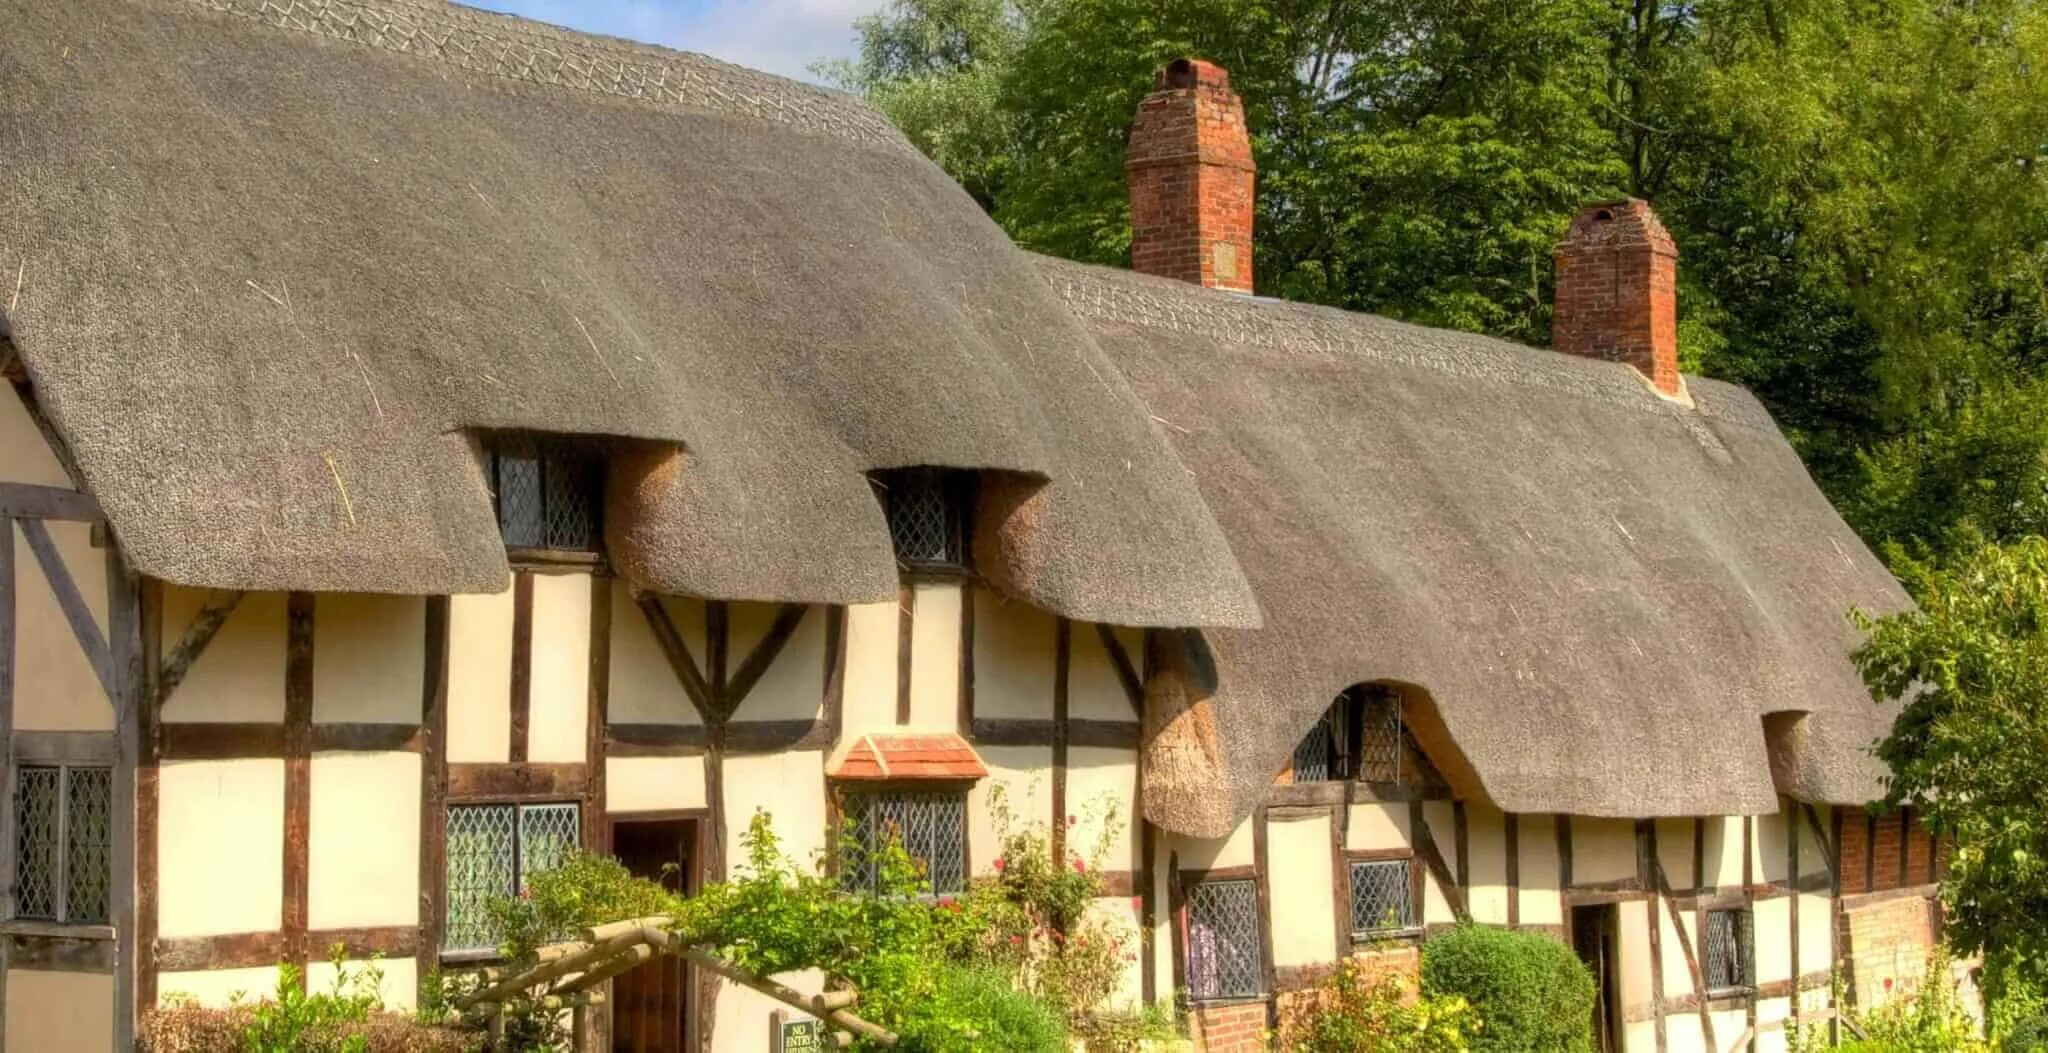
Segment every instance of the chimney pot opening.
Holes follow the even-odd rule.
[[[1190,59],[1183,58],[1173,61],[1165,69],[1167,86],[1174,89],[1188,89],[1196,86],[1197,78],[1193,63]]]

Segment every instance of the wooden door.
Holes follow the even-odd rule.
[[[689,971],[683,959],[662,955],[614,979],[611,993],[612,1049],[617,1053],[695,1053],[697,1046],[690,1024]],[[635,875],[659,881],[672,891],[687,893],[695,890],[695,819],[650,819],[646,820],[614,820],[611,825],[611,852]]]
[[[1573,943],[1578,955],[1591,971],[1596,981],[1596,997],[1593,1008],[1593,1043],[1596,1053],[1616,1053],[1620,1052],[1618,961],[1618,913],[1613,904],[1573,908],[1571,920]]]

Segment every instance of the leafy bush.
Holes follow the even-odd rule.
[[[2003,1038],[2003,1053],[2048,1053],[2048,1013],[2026,1018],[2013,1025]]]
[[[1481,1023],[1464,998],[1455,994],[1418,997],[1409,983],[1398,975],[1368,968],[1355,959],[1348,959],[1331,971],[1319,985],[1283,1006],[1280,1021],[1281,1048],[1302,1053],[1348,1053],[1359,1050],[1376,1050],[1388,1053],[1466,1053]]]
[[[302,990],[299,971],[292,965],[279,966],[276,989],[269,998],[247,1003],[238,996],[228,1008],[204,1008],[192,999],[172,997],[165,1006],[145,1012],[138,1048],[144,1053],[466,1053],[481,1048],[481,1036],[425,1025],[385,1010],[379,992],[383,973],[378,965],[349,966],[336,951],[336,981],[325,993]]]
[[[1478,1053],[1582,1053],[1591,1049],[1591,1024],[1596,988],[1592,975],[1570,949],[1544,936],[1467,923],[1426,942],[1422,954],[1423,992],[1431,998],[1463,997],[1483,1022],[1483,1028],[1471,1037],[1470,1047]]]
[[[944,1051],[1003,1050],[1018,1053],[1065,1053],[1067,1042],[1064,1022],[1054,1007],[1018,989],[1009,976],[999,970],[950,966],[937,971],[930,1010],[903,1021],[898,1049],[916,1053]]]

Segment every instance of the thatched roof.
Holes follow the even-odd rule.
[[[507,567],[473,443],[488,428],[639,439],[614,466],[609,533],[613,558],[635,583],[675,594],[850,603],[891,598],[898,582],[887,531],[864,471],[917,464],[991,470],[978,546],[991,574],[1025,600],[1078,618],[1147,625],[1255,625],[1258,612],[1216,525],[1155,425],[1083,329],[972,201],[875,114],[848,97],[692,56],[415,0],[0,0],[0,275],[25,267],[18,303],[0,289],[0,306],[41,401],[140,571],[179,583],[237,588],[452,592],[502,589]]]
[[[1758,401],[1728,384],[1688,377],[1693,409],[1659,398],[1630,367],[1328,309],[1247,298],[1137,275],[1041,259],[1040,266],[1169,430],[1251,581],[1267,618],[1260,631],[1205,631],[1208,652],[1181,663],[1198,682],[1213,657],[1213,694],[1179,737],[1182,746],[1216,750],[1215,783],[1147,786],[1147,811],[1171,829],[1216,833],[1249,810],[1322,710],[1349,684],[1386,680],[1416,687],[1418,732],[1436,735],[1448,775],[1512,811],[1641,817],[1772,812],[1779,789],[1813,801],[1862,802],[1876,794],[1878,766],[1863,750],[1886,730],[1891,714],[1871,702],[1847,658],[1858,638],[1846,611],[1890,612],[1908,603],[1900,588],[1827,503]],[[1798,710],[1770,737],[1764,716]],[[1777,745],[1785,772],[1774,784],[1769,746]]]

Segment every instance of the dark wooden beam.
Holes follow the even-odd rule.
[[[284,725],[273,723],[233,722],[207,723],[189,722],[165,722],[159,728],[162,760],[234,759],[239,758],[281,758],[286,750]]]
[[[312,724],[309,730],[310,749],[315,752],[421,752],[424,735],[421,726],[407,723],[357,722],[322,722]]]
[[[724,729],[724,747],[729,755],[758,754],[788,751],[806,751],[832,748],[836,739],[836,729],[823,720],[776,720],[772,721],[737,721],[727,724]]]
[[[1665,907],[1674,929],[1695,993],[1703,993],[1707,989],[1703,969],[1693,943],[1684,925],[1681,913],[1660,860],[1653,860],[1652,871],[1656,890]],[[1699,1013],[1700,1025],[1709,1049],[1720,1049],[1711,1015],[1702,1003]],[[1653,933],[1661,926],[1653,908],[1650,917]],[[1662,1002],[1661,992],[1655,995]]]
[[[1270,1000],[1277,987],[1276,958],[1274,947],[1274,925],[1275,915],[1270,880],[1271,869],[1269,824],[1266,807],[1260,804],[1253,813],[1253,846],[1254,852],[1253,877],[1259,915],[1258,920],[1263,988],[1268,997],[1268,1024],[1272,1018],[1272,1004]],[[1059,828],[1061,816],[1055,816],[1055,828]]]
[[[1420,802],[1411,804],[1411,840],[1415,847],[1415,853],[1438,884],[1452,910],[1454,919],[1460,922],[1470,921],[1470,915],[1463,886],[1450,868],[1436,842]]]
[[[310,953],[306,941],[309,919],[310,842],[310,775],[316,602],[312,592],[292,592],[288,598],[284,738],[285,771],[284,804],[283,914],[284,954],[281,960],[296,965],[301,986]]]
[[[1654,904],[1646,914],[1651,992],[1654,1005],[1653,1022],[1654,1041],[1657,1053],[1664,1053],[1669,1048],[1668,1025],[1663,1006],[1665,995],[1662,944],[1662,923]],[[1650,818],[1636,823],[1636,839],[1639,867],[1648,884],[1653,884],[1660,873],[1655,821]],[[1663,902],[1672,907],[1676,919],[1675,907],[1667,895]],[[1685,934],[1680,924],[1678,934],[1682,941]],[[1717,1045],[1710,1041],[1709,1048],[1718,1049]]]
[[[97,503],[90,495],[69,489],[24,483],[0,482],[0,518],[90,522],[100,522],[104,517]]]
[[[38,519],[18,519],[18,524],[57,601],[76,640],[92,668],[110,704],[120,707],[120,694],[108,642],[64,563],[62,556],[43,522]]]
[[[589,637],[584,758],[591,771],[585,796],[582,829],[585,849],[593,853],[609,851],[606,815],[607,787],[607,759],[606,738],[609,721],[609,685],[611,661],[612,578],[594,574],[590,580]]]
[[[747,696],[794,636],[809,608],[801,604],[781,604],[767,633],[741,663],[726,689],[729,713],[736,712]]]
[[[425,977],[439,967],[439,952],[445,932],[446,795],[449,787],[446,760],[450,601],[448,596],[430,596],[426,602],[421,710],[421,750],[419,891],[420,895],[419,934],[420,945],[414,954],[418,976]]]
[[[245,593],[233,589],[214,592],[186,628],[179,642],[163,660],[158,677],[160,697],[167,699],[182,681],[244,597]]]
[[[348,929],[313,930],[295,937],[279,931],[159,939],[157,960],[164,971],[192,971],[273,966],[290,953],[294,942],[304,942],[321,958],[340,944],[349,958],[390,957],[412,957],[433,951],[425,944],[422,928],[413,926],[390,926]]]
[[[1809,802],[1799,802],[1799,807],[1817,844],[1821,851],[1828,871],[1832,876],[1838,869],[1838,849],[1836,844],[1822,825],[1816,808]]]
[[[640,596],[638,604],[661,649],[693,707],[697,710],[700,720],[708,724],[712,722],[715,713],[709,686],[688,650],[668,613],[654,594]]]
[[[630,723],[613,723],[608,726],[606,733],[606,755],[623,757],[644,756],[697,756],[705,753],[709,740],[708,730],[702,725]]]
[[[1786,830],[1787,880],[1795,890],[1801,885],[1800,831],[1801,816],[1798,803],[1786,797],[1782,813]],[[1796,979],[1800,974],[1802,932],[1800,924],[1800,894],[1794,890],[1788,901],[1790,940],[1789,944],[1790,972]],[[1794,997],[1790,1009],[1795,1028],[1801,1023],[1803,1013],[1799,1000]]]
[[[159,724],[164,692],[158,679],[162,666],[162,584],[153,578],[139,577],[138,584],[141,683],[139,689],[136,718],[136,762],[134,800],[134,893],[132,933],[129,940],[135,980],[132,1010],[137,1015],[154,1007],[158,1000],[156,948],[158,924],[158,833],[161,742]]]
[[[974,660],[976,593],[974,584],[970,581],[961,585],[961,627],[959,667],[958,706],[956,729],[958,734],[971,736],[975,718],[975,664]]]
[[[1098,635],[1134,712],[1142,718],[1144,703],[1144,687],[1138,673],[1121,641],[1116,635],[1112,627],[1102,623],[1095,623]]]
[[[0,518],[0,559],[0,787],[13,787],[14,702],[18,598],[14,529],[11,519]],[[10,880],[17,867],[13,804],[10,800],[0,803],[0,880]],[[10,917],[15,913],[11,886],[0,899],[0,916]],[[5,982],[5,961],[0,957],[0,984]],[[0,1041],[4,1041],[4,1029],[0,1029]]]
[[[1066,865],[1068,732],[1072,623],[1063,617],[1057,620],[1055,643],[1055,670],[1053,704],[1052,777],[1050,794],[1052,807],[1051,844],[1054,866],[1064,869]]]
[[[705,669],[710,695],[721,722],[730,719],[735,703],[730,691],[729,671],[731,639],[730,606],[726,601],[708,599],[705,603],[705,615],[707,655]]]
[[[513,575],[513,608],[509,714],[509,744],[508,759],[515,764],[528,761],[531,717],[534,581],[533,573],[521,571]]]
[[[590,766],[579,763],[546,763],[529,762],[521,764],[474,763],[452,763],[448,765],[448,800],[456,800],[574,798],[582,796],[588,783]]]

